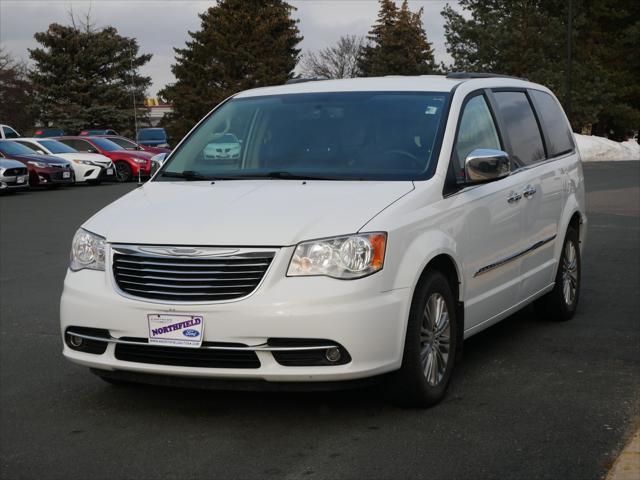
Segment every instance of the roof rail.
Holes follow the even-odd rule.
[[[316,81],[328,80],[328,78],[324,77],[315,77],[311,78],[297,77],[298,78],[293,78],[286,81],[285,84],[286,85]]]
[[[492,78],[508,78],[528,81],[527,78],[486,72],[466,72],[449,72],[446,74],[446,78],[453,79],[469,79]]]

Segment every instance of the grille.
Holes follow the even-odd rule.
[[[70,175],[66,178],[63,176],[65,172],[63,171],[57,171],[59,172],[54,172],[49,174],[51,180],[68,181],[72,181],[72,177]]]
[[[6,177],[18,176],[27,174],[27,168],[21,168],[17,167],[19,168],[10,168],[6,170],[5,170],[3,175]]]
[[[262,279],[274,256],[274,252],[250,252],[212,258],[176,256],[152,256],[141,253],[123,252],[114,251],[113,262],[113,272],[116,283],[121,290],[133,296],[158,300],[191,302],[198,301],[217,301],[241,298],[253,292]]]
[[[115,350],[115,357],[120,360],[140,363],[192,367],[215,368],[241,368],[252,369],[259,368],[261,364],[255,352],[248,351],[219,350],[196,348],[170,347],[163,347],[141,343],[140,345],[122,344],[117,344]],[[203,346],[223,346],[231,344],[219,344],[208,342],[203,342]]]

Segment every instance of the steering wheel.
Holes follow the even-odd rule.
[[[383,156],[388,156],[392,155],[400,157],[404,160],[408,160],[410,162],[409,167],[417,169],[422,168],[418,157],[407,151],[399,149],[390,149],[392,150],[387,150],[383,152]]]

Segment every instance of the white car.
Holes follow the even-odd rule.
[[[555,96],[544,86],[513,78],[473,74],[446,76],[366,78],[301,83],[243,91],[214,108],[184,139],[150,181],[92,216],[75,234],[61,301],[61,327],[65,356],[110,381],[219,385],[225,388],[287,386],[325,388],[383,379],[400,403],[427,407],[443,398],[464,340],[535,301],[542,319],[568,320],[576,313],[580,289],[581,259],[587,228],[583,171],[568,122]],[[237,163],[204,157],[210,144],[228,132],[243,142]]]
[[[80,152],[67,145],[52,138],[27,138],[21,137],[12,140],[25,146],[40,154],[47,155],[54,155],[69,161],[74,172],[75,183],[81,183],[85,182],[95,184],[105,181],[115,181],[115,168],[111,160],[107,157],[101,154]]]
[[[0,139],[10,139],[20,137],[19,133],[14,129],[8,125],[0,124]]]

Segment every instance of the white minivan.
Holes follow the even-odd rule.
[[[221,103],[192,129],[150,181],[92,216],[75,234],[61,301],[61,326],[65,356],[109,381],[243,388],[338,388],[383,379],[398,402],[427,407],[443,398],[464,340],[535,301],[542,318],[565,320],[573,317],[579,299],[581,259],[586,229],[583,171],[567,119],[554,95],[543,86],[518,79],[482,74],[451,74],[447,76],[386,77],[304,82],[244,91]],[[234,137],[237,155],[209,155],[222,140]]]

